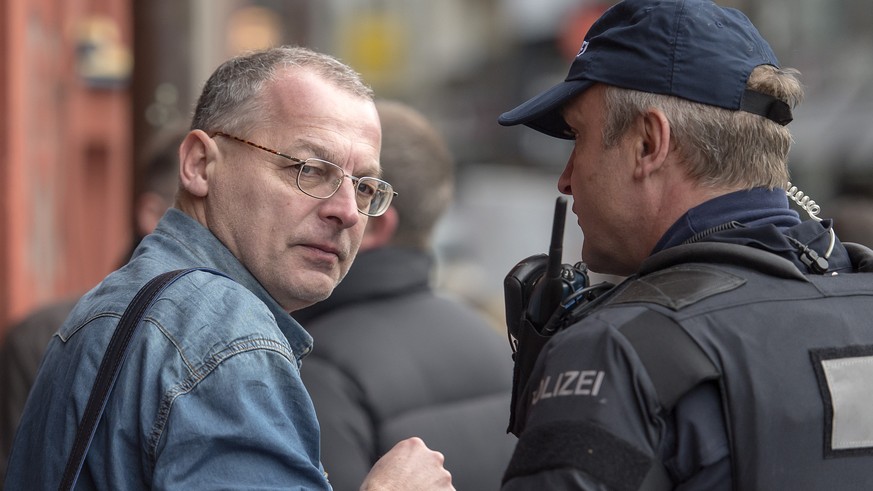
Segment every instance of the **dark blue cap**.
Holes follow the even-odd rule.
[[[738,10],[720,7],[707,0],[625,0],[608,9],[592,26],[588,32],[564,82],[553,87],[500,116],[498,122],[505,126],[524,124],[547,135],[571,140],[572,135],[560,112],[564,104],[598,82],[623,88],[674,96],[732,110],[742,110],[765,116],[784,125],[791,120],[790,109],[786,103],[766,95],[746,90],[746,83],[752,70],[758,65],[772,65],[778,67],[778,61],[768,44],[746,16]]]

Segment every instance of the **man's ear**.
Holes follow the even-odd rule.
[[[644,178],[661,169],[669,153],[671,141],[670,126],[666,117],[662,111],[652,108],[642,114],[638,128],[639,134],[638,146],[635,150],[637,161],[634,175],[638,178]]]
[[[193,130],[187,134],[180,147],[179,155],[180,165],[180,179],[182,187],[192,195],[203,199],[208,193],[208,174],[209,164],[218,157],[218,149],[214,140],[201,130]]]
[[[392,240],[398,227],[399,219],[399,215],[395,207],[391,206],[383,215],[376,217],[370,217],[366,226],[363,238],[359,250],[362,251],[376,248],[388,245]]]

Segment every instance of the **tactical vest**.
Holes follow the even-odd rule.
[[[716,380],[720,388],[731,452],[734,490],[814,489],[873,489],[873,273],[873,251],[862,246],[846,244],[856,272],[849,274],[804,275],[791,262],[765,251],[733,244],[699,243],[670,248],[647,259],[638,275],[618,287],[599,303],[598,310],[633,304],[647,306],[643,314],[619,328],[635,348],[653,382],[663,407],[670,411],[684,394],[705,380]],[[647,480],[646,489],[671,489],[664,477]]]

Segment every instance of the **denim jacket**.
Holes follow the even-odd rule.
[[[17,433],[7,472],[6,489],[57,489],[102,356],[120,317],[138,289],[157,274],[178,268],[207,267],[220,271],[233,279],[203,271],[191,272],[169,286],[157,299],[132,341],[127,356],[89,450],[76,489],[330,489],[319,460],[319,429],[312,404],[299,376],[300,359],[311,350],[312,337],[275,302],[243,265],[205,228],[180,210],[170,209],[152,234],[143,240],[128,264],[115,272],[82,298],[50,343]]]

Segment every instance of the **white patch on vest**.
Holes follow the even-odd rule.
[[[854,357],[830,359],[821,361],[833,405],[832,439],[831,446],[835,450],[855,449],[873,447],[873,393],[870,389],[873,378],[873,356]]]

